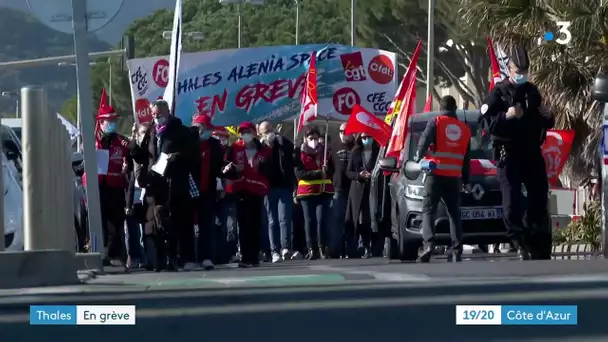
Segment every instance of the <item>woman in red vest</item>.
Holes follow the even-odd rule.
[[[271,150],[256,139],[256,126],[250,122],[244,122],[239,127],[240,138],[227,149],[225,157],[226,165],[222,171],[227,179],[226,186],[227,194],[232,195],[237,202],[237,218],[240,229],[239,234],[239,241],[242,257],[239,267],[259,266],[260,238],[262,223],[263,200],[269,189],[268,177],[271,171]]]
[[[127,174],[133,162],[129,156],[129,139],[117,133],[117,123],[119,116],[114,109],[108,104],[105,90],[103,88],[98,112],[95,133],[96,150],[106,150],[109,156],[106,174],[102,174],[98,176],[104,247],[104,265],[119,264],[127,266],[127,256],[125,242],[124,225],[126,217],[126,192],[128,185]],[[86,173],[83,177],[83,184],[86,184]],[[95,243],[95,237],[91,237],[91,241]]]
[[[304,216],[306,241],[308,249],[307,259],[314,260],[320,256],[324,259],[328,254],[327,247],[327,232],[326,225],[328,221],[331,199],[334,193],[334,188],[331,180],[334,172],[334,165],[330,154],[324,155],[325,147],[319,143],[320,133],[315,126],[306,128],[304,141],[299,151],[297,149],[295,155],[300,157],[295,159],[296,167],[296,176],[298,180],[297,193],[297,198],[301,203]]]

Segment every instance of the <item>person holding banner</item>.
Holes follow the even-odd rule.
[[[359,255],[363,258],[369,258],[373,256],[381,256],[382,252],[383,242],[374,236],[371,230],[371,219],[369,198],[371,173],[375,165],[379,153],[380,147],[378,143],[370,136],[363,132],[356,140],[346,171],[346,174],[352,182],[350,186],[345,218],[346,224],[346,229],[345,233],[348,241],[354,242],[358,236],[360,243],[360,251]]]
[[[334,162],[329,153],[324,155],[326,150],[324,146],[319,144],[320,132],[317,127],[311,126],[306,128],[304,133],[305,141],[299,149],[299,158],[295,158],[296,166],[296,176],[298,180],[296,195],[301,204],[304,215],[306,242],[308,250],[307,259],[311,260],[328,257],[329,253],[327,246],[327,225],[330,213],[329,209],[334,190],[332,179],[334,172]]]
[[[107,155],[107,165],[97,167],[106,170],[98,175],[99,185],[103,235],[104,233],[104,255],[103,262],[106,267],[112,264],[123,264],[127,270],[127,255],[125,243],[124,229],[126,201],[126,192],[128,185],[127,174],[131,168],[132,160],[129,155],[129,139],[117,133],[117,123],[119,116],[114,109],[108,104],[105,90],[103,88],[100,103],[95,130],[95,136],[96,150]],[[86,184],[86,173],[83,177],[83,184]]]
[[[226,192],[234,196],[237,203],[237,210],[238,224],[240,228],[239,235],[239,241],[242,257],[239,267],[243,268],[259,266],[260,238],[263,221],[263,204],[264,198],[269,192],[269,179],[272,175],[272,150],[256,139],[256,126],[250,122],[244,122],[239,127],[240,139],[233,143],[226,151],[224,159],[226,164],[222,171],[226,179]]]
[[[215,259],[215,243],[216,239],[215,224],[215,216],[214,214],[217,210],[217,198],[218,182],[223,164],[223,150],[218,140],[212,138],[213,125],[211,123],[211,118],[207,115],[194,115],[192,125],[198,141],[200,158],[195,159],[194,167],[192,174],[197,176],[194,178],[200,192],[200,196],[196,200],[196,216],[198,221],[199,233],[196,246],[199,258],[202,261],[201,266],[206,270],[210,270],[214,268],[213,259]],[[184,270],[191,270],[195,267],[194,258],[191,260],[185,260]],[[184,253],[184,249],[194,248],[193,244],[184,242],[186,246],[182,245],[181,253],[183,254],[194,256],[195,252]],[[189,238],[193,241],[195,240],[194,230]]]
[[[193,164],[199,157],[190,129],[182,124],[181,120],[171,115],[168,103],[163,100],[157,100],[151,104],[153,123],[147,130],[140,144],[133,143],[131,154],[136,162],[142,165],[145,175],[140,185],[145,187],[145,193],[144,202],[147,208],[145,230],[146,239],[153,241],[153,249],[157,251],[156,257],[149,261],[156,272],[163,270],[176,271],[178,266],[178,244],[182,244],[183,249],[182,258],[187,261],[194,260],[194,255],[188,255],[189,251],[186,246],[194,244],[192,239],[194,206],[192,199],[199,196],[198,189],[191,184],[194,183],[192,174]]]

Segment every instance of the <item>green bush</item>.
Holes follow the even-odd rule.
[[[600,201],[593,201],[584,205],[584,214],[578,220],[570,222],[566,228],[554,231],[553,236],[553,240],[554,244],[590,244],[593,252],[599,250],[601,242],[601,205]]]

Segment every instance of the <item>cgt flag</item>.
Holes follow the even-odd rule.
[[[387,145],[392,131],[390,126],[382,120],[377,117],[358,104],[356,104],[353,108],[352,112],[346,124],[344,134],[349,135],[357,133],[364,133],[372,137],[383,147]]]
[[[317,80],[316,59],[316,54],[314,51],[311,55],[310,62],[306,76],[306,82],[302,91],[301,98],[301,108],[298,123],[297,133],[299,133],[303,127],[317,118],[318,114]]]
[[[422,42],[423,41],[419,40],[411,59],[407,70],[398,88],[394,98],[390,106],[387,114],[385,118],[385,122],[391,126],[395,118],[401,111],[401,107],[408,91],[408,87],[411,82],[412,75],[414,76],[414,80],[417,72],[417,63],[419,58]]]

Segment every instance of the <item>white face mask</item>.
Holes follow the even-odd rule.
[[[276,134],[273,132],[271,132],[266,134],[266,140],[270,142],[274,140],[276,138]]]
[[[317,140],[308,140],[307,143],[310,148],[315,149],[318,147],[319,143]]]
[[[241,137],[245,143],[250,143],[253,139],[253,135],[249,133],[245,134],[244,133]]]

